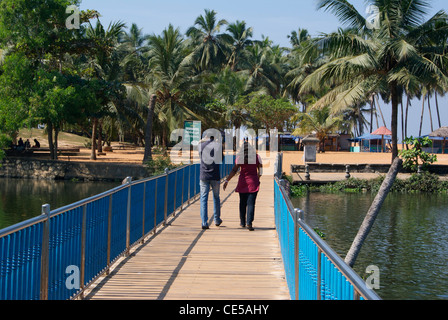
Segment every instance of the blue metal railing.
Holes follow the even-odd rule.
[[[293,208],[283,185],[283,181],[275,177],[274,182],[275,216],[275,220],[280,244],[287,282],[291,299],[300,300],[380,300],[380,298],[373,290],[369,289],[362,279],[327,245],[303,220],[303,211]]]
[[[130,249],[156,230],[160,226],[165,224],[168,218],[199,194],[199,163],[181,167],[156,177],[135,181],[128,178],[126,183],[109,191],[50,212],[49,204],[43,206],[42,215],[7,228],[0,230],[0,300],[64,300],[82,296],[85,289],[99,277],[108,272],[114,262],[121,257],[129,253]],[[233,166],[234,156],[228,156],[220,168],[221,178],[229,174]]]

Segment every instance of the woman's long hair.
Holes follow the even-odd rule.
[[[251,146],[246,140],[241,147],[237,155],[238,160],[238,164],[256,164],[257,155],[256,150],[253,146]]]

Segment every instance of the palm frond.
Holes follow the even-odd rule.
[[[358,12],[354,6],[345,0],[319,0],[317,6],[318,9],[324,9],[334,14],[344,24],[357,29],[360,30],[364,29],[366,25],[366,20],[363,15]]]

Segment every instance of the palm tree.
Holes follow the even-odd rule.
[[[226,20],[217,20],[216,15],[218,14],[213,10],[209,10],[205,9],[205,14],[200,16],[195,20],[195,24],[187,30],[186,35],[192,39],[194,49],[186,61],[191,65],[197,65],[200,71],[219,69],[226,61],[226,51],[227,51],[225,39],[224,35],[218,33],[224,25],[228,24]]]
[[[330,133],[334,133],[338,131],[343,128],[344,122],[342,115],[337,117],[331,115],[330,108],[328,107],[323,108],[315,108],[308,112],[300,112],[293,117],[293,121],[299,122],[297,128],[293,133],[293,135],[302,135],[315,134],[320,142],[320,151],[325,153],[325,141]]]
[[[227,30],[230,33],[224,35],[224,38],[228,43],[230,47],[230,56],[228,60],[228,64],[232,71],[237,71],[240,60],[243,58],[245,48],[253,43],[250,39],[253,35],[253,27],[246,28],[246,22],[242,21],[235,21],[237,22],[228,25]]]
[[[145,58],[145,54],[149,48],[146,45],[147,36],[143,34],[143,30],[141,29],[134,23],[129,30],[129,32],[123,32],[120,37],[120,45],[119,49],[122,56],[121,64],[123,69],[123,80],[130,83],[139,83],[142,79],[145,73],[145,66],[148,64]]]
[[[147,76],[147,82],[157,96],[158,109],[156,106],[157,120],[163,125],[162,140],[166,147],[168,140],[168,132],[183,126],[183,121],[189,118],[200,119],[201,117],[195,112],[193,107],[186,104],[184,94],[193,86],[194,80],[192,76],[192,70],[184,65],[183,62],[186,56],[186,49],[183,38],[178,28],[175,29],[171,24],[159,35],[152,35],[148,37],[150,49],[148,53],[150,57],[148,68],[151,72]]]
[[[371,111],[370,109],[366,109],[361,105],[357,105],[347,109],[343,112],[342,116],[344,120],[344,125],[347,125],[346,132],[348,133],[352,131],[355,137],[360,136],[364,134],[364,128],[369,126],[369,123],[363,114]]]
[[[377,0],[372,2],[379,10],[379,29],[370,29],[364,17],[347,0],[319,0],[319,8],[333,12],[342,22],[357,31],[346,34],[336,33],[325,36],[318,43],[324,51],[330,58],[329,62],[325,64],[305,79],[302,85],[301,92],[321,87],[328,87],[333,88],[315,104],[320,107],[330,105],[333,112],[336,113],[348,107],[367,100],[370,95],[377,92],[391,103],[392,160],[398,156],[398,107],[402,97],[403,88],[411,76],[423,79],[431,74],[443,83],[447,83],[446,69],[442,69],[440,65],[446,65],[446,49],[441,50],[432,43],[431,39],[447,33],[447,16],[442,10],[426,21],[422,21],[429,6],[429,1],[421,0]],[[437,64],[433,61],[437,58],[444,63]]]
[[[301,85],[304,79],[315,71],[318,67],[322,65],[325,60],[325,58],[314,44],[314,39],[309,35],[308,30],[299,28],[298,32],[294,31],[288,36],[293,47],[288,55],[287,60],[289,65],[289,69],[285,75],[287,83],[285,93],[295,102],[301,104],[303,108],[302,112],[306,112],[308,105],[315,103],[315,96],[322,96],[323,88],[303,94],[299,94]]]
[[[245,86],[247,79],[241,74],[232,71],[230,67],[227,67],[218,73],[213,75],[210,79],[212,83],[212,88],[213,96],[220,100],[220,101],[228,106],[231,106],[235,104],[239,97],[243,95],[245,90]]]
[[[280,88],[281,86],[282,70],[281,62],[275,59],[278,57],[279,51],[271,46],[269,39],[268,41],[257,42],[246,48],[246,56],[241,72],[247,78],[246,91],[249,92],[259,92],[263,94],[267,94],[277,98],[281,93]]]
[[[303,47],[305,45],[311,40],[311,35],[310,35],[308,30],[306,29],[299,28],[298,31],[292,31],[290,35],[288,35],[288,37],[293,48]]]
[[[97,94],[99,98],[98,100],[105,104],[101,109],[90,115],[92,122],[92,135],[91,160],[96,160],[96,151],[97,145],[96,140],[98,127],[102,127],[100,120],[103,115],[107,114],[110,107],[111,98],[115,89],[121,70],[118,55],[117,47],[119,39],[123,31],[125,24],[121,22],[117,22],[111,23],[106,30],[99,20],[94,28],[90,22],[85,34],[86,38],[90,40],[94,45],[94,55],[87,57],[86,69],[90,71],[89,78],[98,80],[98,83],[105,85]],[[107,86],[111,90],[106,90]],[[99,135],[103,134],[100,130]]]

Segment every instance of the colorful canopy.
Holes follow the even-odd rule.
[[[359,142],[363,140],[382,140],[383,136],[379,135],[367,134],[365,135],[351,139],[348,140],[354,142]],[[391,140],[391,136],[384,136],[384,139],[387,140]]]
[[[442,127],[429,134],[430,137],[435,137],[448,138],[448,127]]]
[[[372,132],[372,135],[392,135],[392,132],[390,130],[383,126],[383,127],[378,128],[376,131]]]

